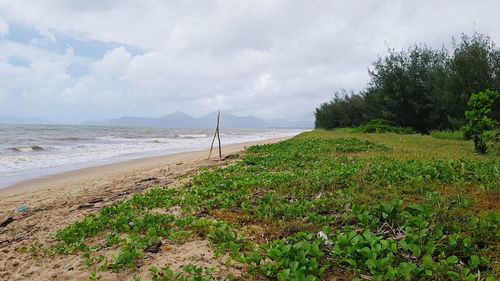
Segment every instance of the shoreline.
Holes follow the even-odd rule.
[[[100,210],[105,207],[131,198],[136,194],[140,194],[154,188],[178,188],[189,182],[192,176],[205,168],[222,167],[238,161],[228,156],[237,154],[252,145],[274,143],[294,137],[289,136],[223,146],[221,159],[215,157],[207,158],[210,149],[131,160],[119,163],[82,169],[53,175],[49,177],[27,181],[0,190],[0,223],[6,222],[7,226],[0,227],[0,250],[2,257],[0,261],[0,280],[31,280],[36,276],[36,280],[89,280],[88,267],[83,264],[79,255],[57,256],[48,260],[34,258],[27,249],[35,249],[36,245],[54,245],[54,236],[57,231]],[[199,240],[189,244],[200,251],[213,254],[206,241]],[[134,280],[126,273],[106,274],[105,280]],[[171,254],[184,253],[186,249],[180,247]],[[190,255],[175,258],[189,260]],[[210,260],[214,263],[218,261],[214,258]],[[145,266],[145,274],[150,266]]]
[[[22,181],[0,188],[0,199],[32,192],[47,188],[85,181],[100,178],[107,178],[115,176],[121,173],[132,173],[166,165],[178,164],[184,161],[204,160],[208,155],[210,149],[204,149],[185,152],[181,152],[158,156],[153,156],[100,165],[61,172]],[[263,140],[233,144],[222,146],[222,152],[225,156],[239,152],[252,145],[274,143],[288,139],[294,136],[286,136],[284,137],[272,138]],[[212,155],[211,159],[217,159],[217,148],[214,147],[215,151]]]

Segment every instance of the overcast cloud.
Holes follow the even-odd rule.
[[[263,0],[239,1],[199,1],[51,0],[42,1],[16,0],[0,2],[0,114],[20,117],[37,116],[60,122],[77,122],[90,119],[111,118],[125,115],[157,117],[178,110],[197,116],[219,109],[239,115],[253,115],[265,118],[312,119],[314,108],[331,97],[333,90],[341,88],[363,89],[368,81],[367,69],[378,56],[385,54],[388,46],[398,49],[417,43],[424,43],[434,47],[451,44],[451,36],[459,37],[462,32],[470,34],[474,30],[490,35],[494,41],[500,40],[499,0],[459,1],[285,1]]]

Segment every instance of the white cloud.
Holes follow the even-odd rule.
[[[51,32],[46,29],[41,28],[37,28],[37,29],[39,36],[30,40],[29,44],[32,45],[42,47],[42,48],[56,43],[57,40],[55,35]]]
[[[226,1],[166,1],[146,0],[138,2],[130,0],[116,1],[39,1],[18,0],[0,2],[0,44],[0,89],[3,99],[0,110],[14,115],[25,114],[38,115],[61,120],[79,120],[127,115],[159,116],[175,110],[181,110],[196,115],[219,109],[239,114],[253,114],[271,118],[280,117],[294,119],[312,118],[314,107],[331,97],[332,90],[340,88],[362,89],[368,81],[367,67],[390,46],[398,49],[420,41],[436,48],[451,41],[451,37],[474,29],[489,34],[497,43],[500,39],[500,19],[496,14],[500,7],[497,0],[469,1],[374,1],[286,1],[282,0]],[[111,49],[101,57],[92,59],[79,57],[75,46],[68,46],[64,55],[50,50],[48,46],[60,44],[58,34],[81,40],[124,46]],[[30,44],[22,44],[2,39],[2,34],[9,33],[9,24],[28,25],[40,33]],[[76,65],[89,70],[79,77],[72,77],[70,67]],[[9,62],[14,58],[28,60],[28,66],[17,66]],[[141,50],[139,54],[132,52],[129,46]],[[64,108],[55,112],[54,107]]]
[[[267,73],[260,75],[257,80],[254,84],[254,89],[257,91],[271,89],[279,89],[279,82],[273,79],[272,75],[270,73]]]
[[[92,67],[94,74],[102,76],[111,76],[123,74],[126,72],[132,60],[132,56],[124,47],[120,47],[107,52],[100,61],[97,61]]]
[[[0,14],[0,36],[6,34],[10,33],[9,32],[9,25],[5,19],[4,20]]]

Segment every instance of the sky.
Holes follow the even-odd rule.
[[[399,50],[420,42],[436,48],[451,46],[452,38],[477,31],[488,35],[498,43],[500,39],[500,0],[393,1],[349,0],[301,1],[259,0],[223,1],[99,0],[0,0],[0,116],[38,117],[61,123],[69,123],[126,116],[159,117],[175,111],[182,111],[196,117],[218,110],[238,115],[252,115],[268,119],[313,120],[315,108],[332,97],[335,90],[343,88],[359,91],[365,88],[369,80],[368,69],[377,58],[386,54],[388,46]]]

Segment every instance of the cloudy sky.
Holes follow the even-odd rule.
[[[219,109],[238,115],[253,115],[265,118],[312,119],[314,107],[331,97],[333,90],[341,88],[362,90],[368,81],[367,69],[378,55],[384,55],[388,46],[399,49],[418,42],[435,47],[450,45],[452,37],[475,30],[489,35],[498,43],[500,39],[499,0],[400,1],[330,1],[292,1],[268,0],[230,1],[92,0],[0,0],[0,116],[40,117],[59,122],[78,122],[90,119],[112,118],[126,115],[156,117],[179,110],[197,116]]]

